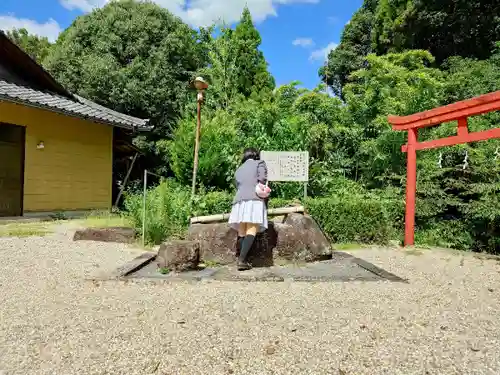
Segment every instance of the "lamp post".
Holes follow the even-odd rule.
[[[197,91],[197,122],[195,140],[194,163],[193,167],[192,190],[192,198],[194,198],[196,187],[196,182],[198,166],[199,158],[199,148],[201,128],[201,106],[204,99],[204,92],[208,87],[207,82],[201,77],[197,77],[192,84]]]

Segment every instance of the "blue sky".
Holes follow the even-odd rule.
[[[194,27],[207,25],[221,19],[229,23],[236,22],[244,6],[248,5],[262,37],[263,42],[261,47],[269,64],[278,85],[289,83],[293,80],[301,81],[307,88],[313,88],[320,82],[317,74],[318,68],[322,65],[329,50],[339,42],[341,31],[352,15],[362,5],[362,0],[154,0],[160,5],[168,9]],[[108,0],[0,0],[0,29],[7,29],[24,27],[33,33],[46,36],[54,41],[60,31],[68,27],[75,18],[105,4]]]

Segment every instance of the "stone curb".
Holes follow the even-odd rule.
[[[364,269],[386,280],[394,282],[409,283],[409,281],[378,267],[373,264],[362,259],[356,257],[352,255],[348,254],[352,257],[353,262],[354,262],[359,266]],[[346,254],[348,253],[343,253]]]
[[[110,278],[122,278],[127,276],[137,271],[152,262],[157,257],[157,253],[153,252],[145,252],[139,256],[128,262],[124,265],[118,268],[110,274]]]
[[[73,237],[73,241],[88,241],[110,243],[119,243],[132,244],[135,240],[136,232],[133,228],[125,227],[82,227],[74,229]]]

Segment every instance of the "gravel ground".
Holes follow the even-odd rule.
[[[204,283],[96,282],[85,280],[97,272],[113,269],[136,256],[138,251],[124,246],[70,241],[66,235],[60,233],[50,238],[0,239],[0,375],[46,374],[50,375],[85,374],[188,374],[222,375],[227,374],[315,374],[353,375],[364,374],[500,374],[500,264],[495,260],[480,260],[471,255],[441,251],[429,251],[406,253],[400,250],[378,249],[356,250],[353,254],[409,280],[409,284],[384,282],[322,283],[252,283],[208,282]]]

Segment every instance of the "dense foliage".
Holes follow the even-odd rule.
[[[499,17],[500,1],[496,0],[379,0],[376,8],[372,32],[372,45],[375,52],[379,54],[401,51],[407,49],[428,49],[440,63],[451,56],[456,56],[484,58],[488,58],[495,42],[500,39],[500,21]]]
[[[297,81],[277,88],[259,46],[261,39],[246,8],[237,27],[220,26],[194,31],[168,12],[149,2],[117,1],[76,20],[61,36],[44,61],[51,71],[72,90],[126,113],[154,118],[159,129],[147,145],[156,155],[157,172],[171,176],[148,194],[147,236],[148,242],[158,242],[169,236],[181,236],[188,223],[188,216],[221,213],[230,209],[234,174],[243,148],[250,146],[268,150],[307,150],[310,154],[309,198],[305,204],[333,241],[385,242],[402,238],[406,161],[400,147],[406,142],[404,133],[392,131],[387,121],[388,114],[406,115],[500,89],[499,18],[499,0],[404,0],[366,0],[344,30],[341,43],[329,56],[328,63],[321,71],[337,96],[326,95],[321,87],[311,90],[300,88]],[[417,243],[499,252],[500,198],[500,141],[493,141],[418,152]],[[196,74],[202,74],[210,83],[203,110],[198,194],[192,202],[187,187],[191,182],[195,117],[194,93],[188,91],[188,81]],[[282,205],[302,197],[302,185],[273,183],[272,205]],[[498,127],[500,114],[492,113],[471,119],[470,131]],[[139,228],[142,224],[140,195],[128,192],[126,206]],[[456,124],[443,124],[418,134],[422,140],[452,135]]]
[[[186,24],[166,10],[152,3],[129,0],[111,2],[106,6],[91,13],[77,18],[70,27],[61,34],[44,63],[55,78],[71,91],[116,110],[142,118],[151,118],[156,127],[156,135],[161,138],[167,136],[169,127],[182,113],[188,92],[188,83],[198,69],[204,65],[203,54],[200,50],[199,35]]]
[[[319,72],[321,76],[326,77],[335,92],[341,95],[342,89],[349,79],[350,74],[363,66],[364,58],[370,53],[381,55],[387,53],[397,53],[412,49],[427,49],[436,59],[436,63],[440,65],[450,57],[455,56],[484,59],[489,58],[496,42],[500,40],[500,0],[364,0],[363,6],[356,12],[343,32],[340,45],[330,53],[327,66]]]
[[[26,29],[14,29],[16,30],[7,31],[6,35],[19,47],[25,51],[31,58],[40,63],[42,63],[48,55],[50,51],[52,45],[46,37],[40,37],[36,35],[30,35]]]

